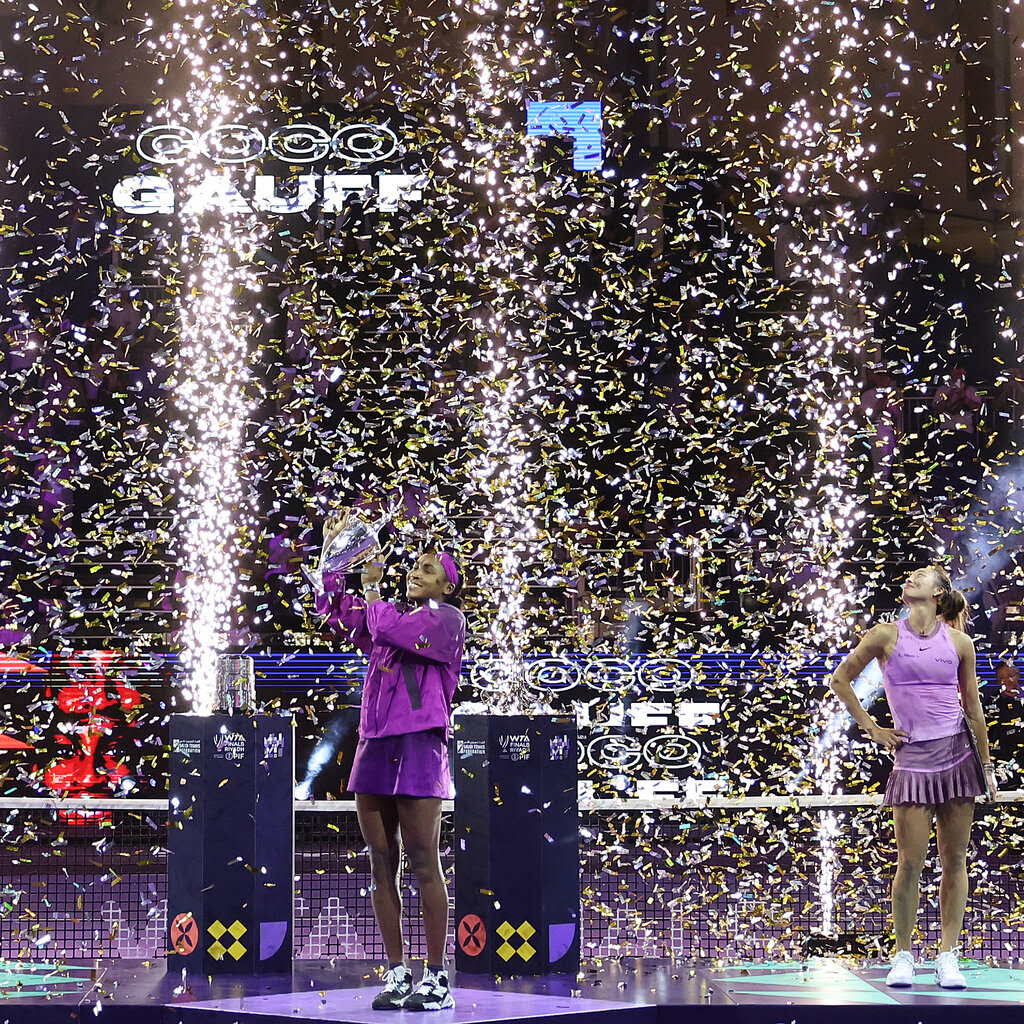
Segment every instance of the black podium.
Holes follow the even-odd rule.
[[[280,972],[290,970],[292,954],[294,846],[293,811],[294,760],[293,719],[281,716],[236,714],[204,717],[177,715],[170,719],[170,821],[168,845],[168,967],[174,969],[185,967],[207,974]]]
[[[509,975],[576,972],[579,966],[580,932],[576,722],[574,716],[541,716],[455,715],[452,769],[455,783],[455,873],[456,969],[461,972]]]

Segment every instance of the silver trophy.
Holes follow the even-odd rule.
[[[255,694],[254,663],[252,657],[241,655],[222,655],[217,658],[214,704],[214,712],[231,713],[238,712],[253,713],[255,709]]]
[[[371,523],[362,518],[355,512],[350,512],[347,523],[322,549],[319,563],[315,569],[303,569],[316,594],[323,593],[324,572],[341,573],[353,570],[369,560],[379,545],[378,535],[380,530],[390,522],[397,510],[397,506],[383,514],[377,522]]]

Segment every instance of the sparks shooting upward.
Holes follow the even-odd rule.
[[[179,288],[176,296],[180,337],[176,397],[179,452],[176,462],[184,568],[180,597],[183,605],[182,656],[186,671],[184,687],[195,712],[207,715],[213,708],[216,654],[229,643],[232,610],[237,596],[239,514],[243,497],[237,462],[246,424],[249,342],[261,323],[258,275],[251,262],[262,228],[234,209],[235,184],[222,169],[233,166],[259,135],[240,123],[254,108],[238,98],[251,92],[246,55],[250,34],[268,43],[258,23],[235,24],[237,34],[224,34],[227,43],[211,53],[209,26],[232,24],[227,4],[189,4],[178,23],[153,46],[184,61],[190,74],[184,99],[174,99],[152,119],[155,123],[186,110],[206,131],[181,149],[176,194],[193,194],[180,210],[166,242],[178,259]],[[210,183],[211,160],[223,173]],[[207,185],[197,191],[193,187],[202,179]],[[252,179],[252,168],[241,170]]]

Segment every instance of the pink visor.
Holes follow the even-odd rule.
[[[442,566],[449,581],[457,587],[461,576],[458,567],[454,559],[447,552],[438,552],[436,556]]]

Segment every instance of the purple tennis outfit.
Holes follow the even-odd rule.
[[[969,736],[959,697],[959,656],[952,641],[947,624],[940,620],[929,636],[921,637],[911,629],[908,620],[902,619],[897,622],[898,635],[897,642],[883,669],[884,688],[896,728],[909,734],[896,751],[894,768],[885,789],[884,802],[888,806],[905,804],[936,805],[954,799],[972,798],[986,792],[982,768]]]
[[[458,607],[434,602],[402,608],[382,599],[368,605],[363,599],[340,591],[343,575],[324,573],[324,594],[317,596],[316,609],[338,631],[347,634],[356,646],[370,654],[360,713],[359,742],[347,788],[353,793],[450,798],[451,786],[447,747],[454,695],[461,668],[465,636],[465,619]]]

